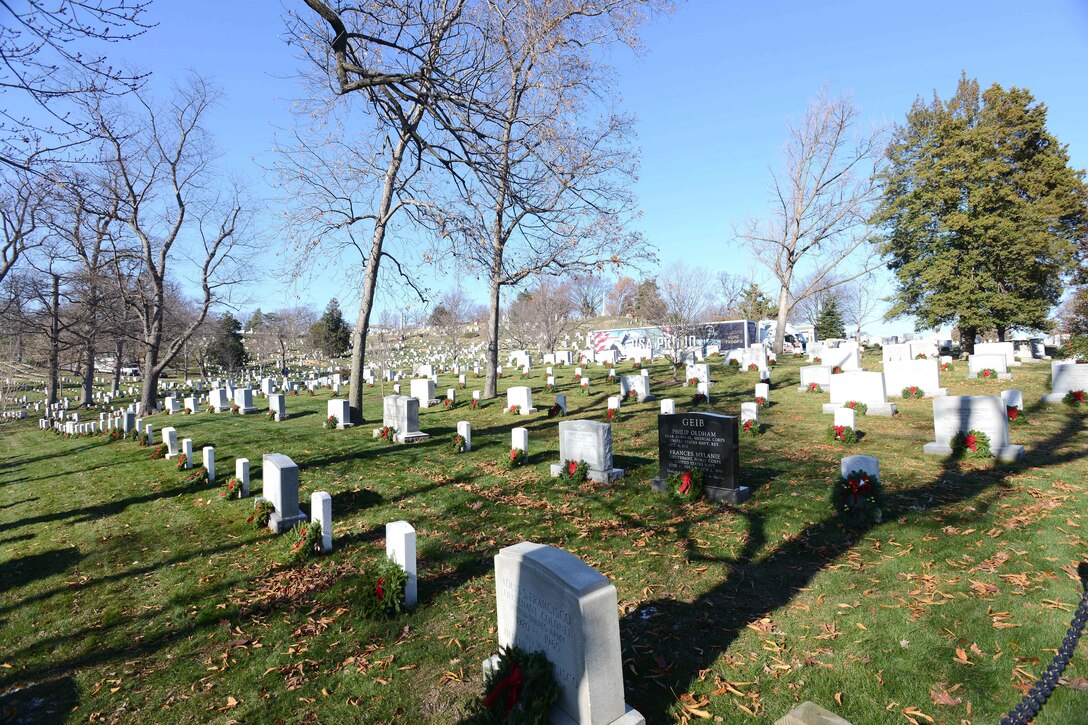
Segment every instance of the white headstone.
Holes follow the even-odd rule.
[[[214,457],[215,451],[214,447],[207,446],[202,449],[203,459],[203,465],[206,470],[209,483],[215,483],[215,461]]]
[[[459,421],[456,426],[457,434],[464,438],[464,451],[467,452],[471,450],[472,444],[472,427],[470,421]]]
[[[673,399],[662,399],[660,402],[660,415],[671,415],[675,413],[675,403]]]
[[[250,463],[247,458],[236,459],[235,472],[235,476],[241,489],[241,495],[243,498],[249,496],[249,479]]]
[[[527,452],[528,448],[528,430],[522,427],[512,428],[511,435],[511,449],[523,450]]]
[[[262,496],[273,505],[275,510],[269,520],[269,529],[278,534],[286,532],[295,525],[307,521],[306,515],[299,510],[298,491],[298,467],[289,457],[281,454],[264,454],[262,461]]]
[[[834,421],[833,425],[838,426],[844,426],[857,430],[856,417],[856,411],[851,408],[842,407],[835,409],[834,415]]]
[[[410,608],[416,606],[417,600],[416,530],[407,522],[402,520],[388,523],[386,527],[386,555],[403,569],[407,575],[407,580],[405,586],[405,605]]]
[[[949,396],[933,399],[935,440],[922,447],[925,453],[933,455],[948,455],[952,452],[949,443],[957,433],[975,430],[985,433],[990,440],[991,453],[1000,460],[1018,461],[1025,455],[1023,446],[1009,444],[1007,409],[999,396]]]
[[[318,491],[311,494],[311,519],[320,523],[322,539],[322,553],[328,553],[333,550],[332,540],[332,501],[329,493],[322,491]]]

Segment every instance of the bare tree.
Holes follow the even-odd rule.
[[[577,329],[576,308],[569,283],[561,283],[551,277],[543,277],[534,288],[520,291],[508,308],[506,333],[520,346],[537,348],[538,353],[555,352],[561,340],[571,335]]]
[[[734,317],[738,315],[738,310],[746,288],[750,281],[747,277],[725,271],[720,271],[716,279],[721,306],[720,311],[722,317]]]
[[[117,203],[116,218],[128,232],[116,244],[118,292],[132,309],[141,326],[142,386],[139,414],[150,415],[156,408],[159,378],[203,322],[211,305],[221,299],[231,284],[237,281],[234,252],[244,237],[245,218],[237,190],[221,191],[214,179],[212,144],[202,123],[216,95],[206,82],[194,75],[177,88],[169,106],[158,108],[138,92],[137,114],[127,115],[113,105],[99,101],[89,108],[104,142],[106,162],[110,170],[109,192]],[[196,302],[196,315],[171,339],[165,336],[171,279],[190,275],[201,292]]]
[[[879,311],[886,301],[881,295],[881,288],[875,285],[873,279],[869,277],[863,277],[855,280],[843,286],[840,299],[843,318],[844,322],[854,328],[856,338],[860,340],[864,325],[881,317]]]
[[[98,49],[140,35],[152,26],[142,19],[151,2],[145,0],[25,0],[21,2],[0,2],[0,101],[0,164],[27,172],[44,158],[82,143],[95,134],[84,118],[74,112],[70,102],[89,96],[123,93],[137,88],[146,75],[124,71],[112,65]]]
[[[0,224],[3,236],[0,240],[0,282],[2,282],[18,261],[20,255],[40,244],[42,240],[40,218],[56,187],[46,178],[17,169],[4,169],[0,174]]]
[[[336,208],[329,214],[324,201],[316,217],[329,233],[345,233],[361,225],[370,232],[369,243],[356,244],[365,261],[358,316],[353,331],[349,403],[353,421],[362,422],[363,369],[369,325],[383,257],[400,266],[385,248],[386,234],[400,212],[415,208],[423,213],[427,205],[413,195],[413,184],[428,158],[439,165],[451,157],[443,146],[451,136],[472,133],[465,127],[450,128],[455,106],[472,102],[472,80],[480,71],[478,37],[462,14],[467,0],[428,3],[403,0],[383,0],[336,9],[322,0],[304,0],[314,15],[289,13],[288,35],[335,94],[362,96],[376,139],[368,151],[374,158],[369,177],[361,180],[355,170],[332,167],[322,161],[319,177],[306,173],[307,162],[291,164],[299,181],[331,200]],[[369,183],[377,187],[376,199],[366,192]]]
[[[462,213],[443,230],[454,243],[455,253],[483,275],[489,290],[487,373],[483,395],[487,399],[496,395],[501,294],[503,287],[515,286],[532,276],[585,272],[639,261],[649,256],[637,235],[625,228],[635,209],[630,191],[637,161],[629,143],[632,120],[606,109],[596,116],[590,102],[604,93],[605,69],[597,59],[596,48],[616,43],[636,43],[639,24],[661,3],[636,0],[575,0],[563,3],[524,3],[517,0],[491,0],[483,20],[491,73],[482,78],[477,93],[483,105],[471,107],[462,124],[477,131],[464,145],[474,174],[461,188]]]
[[[868,260],[849,270],[848,263],[860,249],[871,254],[867,222],[879,192],[874,169],[881,159],[881,133],[855,134],[859,111],[847,97],[830,98],[824,90],[810,106],[799,125],[790,123],[783,175],[772,172],[773,211],[763,220],[751,220],[739,235],[746,240],[756,258],[772,271],[780,285],[774,350],[781,354],[788,315],[799,300],[826,292],[830,288],[867,274],[875,265]],[[801,268],[811,269],[806,285],[795,285],[795,275]]]
[[[573,302],[579,315],[583,318],[591,318],[604,312],[606,294],[611,288],[610,283],[601,275],[588,273],[575,275],[571,280],[569,286]]]
[[[447,292],[436,302],[429,317],[429,324],[434,328],[449,347],[450,351],[458,361],[462,353],[461,339],[463,326],[468,321],[469,301],[459,289]]]
[[[685,351],[694,345],[699,323],[705,322],[711,308],[712,284],[709,274],[703,267],[688,268],[683,262],[673,262],[658,279],[658,287],[663,305],[651,321],[662,329],[665,334],[665,346],[671,350],[668,358],[672,361],[674,379],[676,379],[679,365],[683,364]]]

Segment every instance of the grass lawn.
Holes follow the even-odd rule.
[[[614,428],[615,464],[628,474],[612,488],[549,479],[548,464],[558,462],[557,419],[548,419],[543,367],[527,382],[508,375],[500,386],[531,384],[539,414],[517,418],[502,413],[505,397],[470,411],[472,378],[457,407],[421,410],[421,426],[431,440],[405,447],[370,438],[381,417],[380,387],[366,389],[366,425],[343,431],[322,430],[328,393],[287,397],[289,419],[277,424],[260,415],[155,416],[156,434],[170,424],[199,448],[215,445],[219,485],[186,482],[172,461],[150,460],[149,449],[100,437],[67,439],[37,430],[35,419],[0,426],[0,722],[456,722],[482,690],[481,661],[496,651],[493,556],[502,547],[529,540],[565,548],[608,576],[618,589],[627,701],[652,721],[771,722],[810,699],[856,723],[994,722],[1018,701],[1053,656],[1082,590],[1075,567],[1088,557],[1085,419],[1061,405],[1042,406],[1050,365],[1016,367],[1013,381],[967,381],[965,362],[940,377],[951,394],[996,394],[1004,387],[1024,390],[1027,421],[1012,427],[1012,442],[1027,446],[1023,464],[946,460],[921,455],[933,432],[930,400],[900,400],[896,418],[858,417],[864,439],[848,450],[826,442],[825,394],[797,393],[799,360],[787,359],[775,369],[771,407],[760,412],[765,434],[741,440],[742,473],[753,499],[737,508],[706,502],[680,506],[649,489],[657,467],[656,401],[625,406]],[[260,456],[276,451],[299,463],[303,509],[316,489],[332,494],[335,552],[308,565],[287,566],[287,540],[245,523],[253,502],[218,498],[236,457],[250,458],[253,492],[260,494]],[[399,518],[413,523],[419,534],[419,607],[395,620],[368,621],[355,606],[362,569],[384,555],[384,525]],[[841,456],[859,452],[879,457],[887,501],[882,524],[847,527],[828,504]],[[1088,721],[1088,658],[1082,645],[1038,723]],[[606,419],[606,397],[618,391],[594,365],[591,397],[580,396],[570,367],[555,370],[573,418]],[[712,411],[734,414],[752,397],[757,375],[713,366]],[[663,365],[652,367],[653,392],[690,411],[692,393]],[[504,471],[513,426],[530,429],[528,466]],[[472,453],[449,452],[458,419],[474,424]],[[879,354],[866,356],[866,368],[880,369]],[[443,375],[439,395],[457,379]]]

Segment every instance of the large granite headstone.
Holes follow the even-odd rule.
[[[1065,395],[1071,391],[1081,390],[1088,391],[1088,364],[1064,361],[1062,362],[1053,362],[1051,366],[1052,374],[1052,393],[1043,396],[1043,401],[1047,403],[1058,403],[1063,401]]]
[[[288,456],[281,454],[265,454],[263,458],[262,473],[263,477],[262,496],[272,504],[275,510],[271,515],[268,527],[276,534],[284,533],[297,524],[307,521],[307,516],[299,510],[299,482],[298,467]]]
[[[733,504],[743,503],[750,495],[748,487],[740,485],[739,440],[739,423],[737,417],[710,413],[682,413],[658,416],[659,458],[659,478],[654,481],[654,490],[665,491],[667,475],[696,469],[701,473],[704,495],[712,500],[723,500]]]
[[[588,466],[587,478],[596,482],[607,483],[623,477],[625,471],[612,467],[612,433],[610,424],[588,420],[567,420],[559,422],[560,450],[560,463],[551,465],[550,469],[552,477],[559,477],[563,461],[585,461]]]
[[[422,441],[428,439],[429,435],[419,431],[419,413],[420,401],[412,397],[397,395],[383,397],[383,426],[393,427],[395,434],[395,440],[401,443]],[[375,429],[375,436],[380,435],[380,429]]]
[[[950,441],[959,432],[966,433],[973,429],[984,433],[989,437],[991,453],[997,458],[1004,461],[1017,461],[1024,457],[1024,446],[1009,444],[1007,409],[1000,396],[949,396],[933,399],[935,441],[924,445],[923,452],[932,455],[951,455]]]
[[[502,648],[516,646],[527,652],[543,652],[552,665],[560,695],[550,714],[551,723],[597,725],[640,725],[646,721],[640,714],[625,705],[616,589],[605,576],[564,550],[530,542],[523,542],[500,550],[495,560],[498,645]],[[494,669],[496,657],[484,662],[485,674]]]

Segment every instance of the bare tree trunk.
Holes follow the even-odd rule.
[[[784,343],[784,339],[789,309],[789,287],[792,277],[792,273],[787,272],[783,279],[779,297],[776,332],[774,341],[773,350],[776,355],[782,354]]]
[[[120,390],[120,382],[122,359],[124,344],[123,339],[119,338],[115,341],[115,362],[113,376],[113,384],[111,392]]]
[[[499,334],[501,285],[497,274],[493,273],[490,287],[489,304],[488,336],[486,377],[483,396],[486,400],[497,396],[497,371],[499,355]]]
[[[60,384],[59,375],[60,329],[59,309],[60,297],[60,276],[54,273],[51,276],[51,292],[48,365],[47,378],[47,402],[52,405],[59,401]]]
[[[81,405],[85,407],[90,407],[93,403],[93,385],[95,369],[95,358],[96,350],[93,337],[88,339],[84,349],[84,356],[82,395]]]

